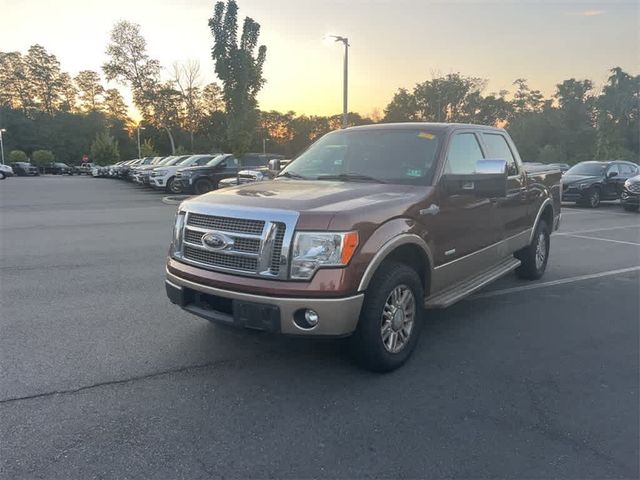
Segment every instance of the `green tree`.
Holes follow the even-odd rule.
[[[156,156],[158,155],[151,139],[146,139],[141,145],[141,154],[143,158],[146,157],[151,157]]]
[[[37,109],[52,116],[61,100],[61,92],[60,65],[55,55],[47,53],[46,49],[40,45],[34,45],[29,48],[27,55],[24,58],[26,69],[26,75],[31,87],[31,93],[33,101]]]
[[[223,95],[227,117],[227,133],[230,147],[235,154],[245,153],[250,147],[258,119],[256,95],[265,83],[262,70],[266,56],[266,46],[257,47],[260,29],[260,25],[248,16],[244,19],[241,37],[239,41],[237,37],[238,25],[237,13],[239,9],[235,0],[228,0],[226,4],[221,1],[216,3],[213,17],[208,21],[214,38],[214,45],[212,51],[216,74],[223,84]]]
[[[130,119],[128,116],[128,109],[123,97],[118,89],[112,88],[114,89],[107,89],[104,93],[103,110],[109,117],[117,119],[125,123],[130,123]]]
[[[75,82],[78,88],[80,105],[81,110],[86,111],[95,111],[99,109],[101,101],[101,98],[105,91],[102,85],[100,76],[97,72],[90,70],[84,70],[79,72],[75,78]]]
[[[24,58],[20,52],[0,52],[0,105],[11,108],[20,109],[26,113],[28,109],[32,106],[32,101],[31,86],[28,79]]]
[[[603,88],[601,95],[596,99],[597,111],[597,123],[598,129],[596,154],[597,158],[606,159],[622,158],[640,162],[640,75],[633,76],[625,72],[619,67],[611,68],[607,84]]]
[[[27,162],[28,158],[25,152],[21,150],[13,150],[9,152],[8,158],[10,163],[21,162]]]
[[[145,118],[149,113],[149,92],[153,91],[158,81],[160,70],[160,63],[156,60],[149,57],[146,47],[146,41],[140,32],[140,25],[126,21],[119,21],[111,31],[110,40],[106,52],[110,59],[102,66],[107,80],[115,80],[129,85],[132,91],[134,102]]]
[[[396,122],[417,121],[417,108],[414,95],[404,88],[400,88],[394,95],[394,97],[384,110],[384,122]]]
[[[100,165],[106,165],[114,163],[119,160],[119,151],[118,142],[110,135],[108,131],[104,131],[97,134],[96,137],[91,146],[90,152],[92,161]]]
[[[44,150],[40,149],[42,150],[37,150],[33,152],[32,157],[32,161],[36,166],[42,167],[50,163],[55,161],[55,157],[53,153],[49,150]]]
[[[68,73],[62,72],[59,78],[60,95],[57,107],[60,111],[67,112],[73,112],[77,111],[76,102],[78,92],[72,80],[71,76]]]

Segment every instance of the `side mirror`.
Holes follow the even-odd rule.
[[[281,163],[280,159],[273,159],[268,162],[268,166],[269,170],[277,172],[279,172],[281,168]]]
[[[476,162],[474,173],[464,174],[446,174],[443,176],[444,188],[449,195],[472,195],[483,196],[494,198],[506,197],[507,193],[507,162],[504,160],[480,160]]]
[[[612,178],[618,176],[618,172],[614,171],[611,171],[607,173],[607,178]]]

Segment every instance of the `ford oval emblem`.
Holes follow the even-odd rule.
[[[233,245],[234,241],[230,238],[223,234],[215,232],[205,234],[202,238],[202,242],[205,247],[212,250],[222,250],[227,248]]]

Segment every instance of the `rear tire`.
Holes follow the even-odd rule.
[[[416,271],[405,264],[394,262],[387,262],[382,265],[375,275],[366,291],[357,329],[350,339],[351,351],[355,361],[364,368],[376,372],[387,372],[397,369],[405,363],[414,350],[419,338],[423,309],[423,285]]]
[[[210,180],[206,179],[198,179],[194,185],[194,189],[196,194],[200,195],[208,192],[214,190],[214,186],[212,182]]]
[[[531,280],[535,280],[541,278],[545,271],[548,261],[550,245],[550,229],[545,220],[540,220],[534,234],[533,242],[528,246],[515,253],[515,257],[521,260],[521,264],[516,270],[516,274],[519,278]]]

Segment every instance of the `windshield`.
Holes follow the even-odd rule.
[[[575,175],[596,176],[603,175],[606,168],[606,164],[596,163],[581,163],[569,169],[566,173],[566,175]]]
[[[229,154],[221,154],[223,155],[218,155],[214,157],[208,162],[207,161],[206,166],[214,166],[218,164],[223,160],[226,158],[232,156]]]
[[[282,176],[297,177],[307,179],[355,181],[378,181],[388,183],[411,184],[428,184],[432,177],[440,135],[420,129],[372,129],[370,130],[346,130],[329,133],[319,140],[284,169]]]

